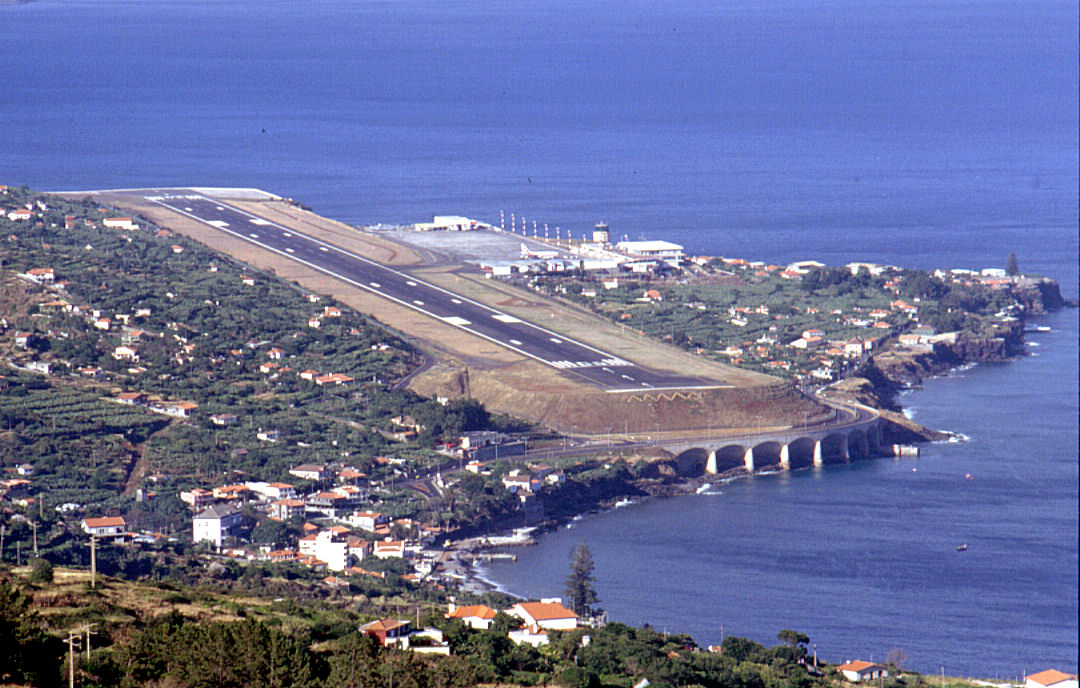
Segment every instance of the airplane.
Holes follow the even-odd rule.
[[[542,260],[552,260],[558,257],[558,251],[531,251],[523,242],[521,245],[521,254],[522,258],[528,259],[530,258]]]

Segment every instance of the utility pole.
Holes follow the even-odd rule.
[[[6,533],[6,524],[0,524],[0,562],[4,561],[3,560],[3,554],[4,540]]]
[[[39,556],[37,533],[38,526],[37,522],[32,522],[33,534],[33,544],[34,556],[37,557]]]
[[[91,535],[91,541],[90,545],[91,549],[91,587],[96,589],[96,536]]]
[[[83,627],[86,634],[86,660],[88,664],[91,659],[91,634],[96,633],[94,627],[98,624],[94,623],[89,623]]]
[[[75,645],[80,641],[80,633],[77,631],[70,631],[65,642],[69,645],[69,688],[74,688],[74,659]]]

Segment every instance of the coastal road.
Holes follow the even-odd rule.
[[[448,290],[329,243],[190,189],[142,189],[122,191],[126,195],[137,196],[191,219],[304,265],[542,363],[563,374],[595,385],[610,393],[650,390],[719,388],[732,386],[715,381],[645,368],[614,355]]]

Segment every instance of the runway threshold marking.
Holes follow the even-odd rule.
[[[448,321],[445,316],[440,316],[416,305],[387,294],[327,268],[290,254],[282,250],[229,229],[228,222],[207,220],[187,211],[165,202],[161,197],[143,196],[149,200],[190,218],[215,227],[236,237],[254,244],[348,283],[422,313],[426,316],[452,324],[476,336],[549,366],[558,367],[554,362],[469,327]],[[320,251],[327,252],[333,250],[375,268],[405,278],[408,286],[419,286],[417,282],[409,278],[406,274],[310,236],[298,233],[306,240],[319,246]],[[558,334],[541,326],[498,311],[488,305],[466,298],[471,305],[493,313],[493,318],[505,323],[521,323],[549,335]],[[564,340],[580,348],[608,357],[612,354],[575,340]],[[455,297],[454,292],[424,281],[424,287]],[[586,367],[593,366],[600,367],[600,362],[578,362],[562,361],[563,367],[580,367],[575,363],[584,363]],[[229,210],[250,219],[263,219],[230,205]],[[704,389],[730,385],[708,385],[696,387],[674,386],[669,389]],[[286,227],[267,220],[268,225],[283,230],[283,236],[292,237]],[[214,203],[211,198],[195,194],[194,198]],[[598,381],[586,378],[590,382],[603,387]],[[460,304],[462,299],[452,298],[453,303]],[[225,207],[218,205],[216,209],[223,211]],[[604,388],[606,392],[621,391]]]

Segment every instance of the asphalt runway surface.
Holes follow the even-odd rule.
[[[545,364],[561,374],[591,383],[613,393],[650,390],[718,388],[731,386],[716,381],[649,369],[491,307],[334,245],[189,189],[143,189],[122,191],[126,195],[138,196],[223,232],[292,260]]]

